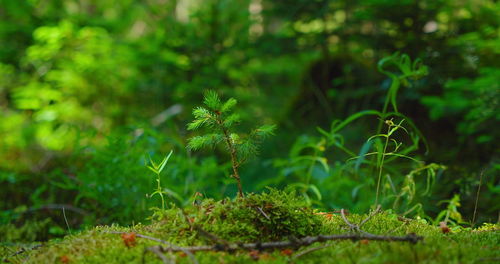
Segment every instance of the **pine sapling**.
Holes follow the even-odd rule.
[[[231,98],[224,102],[222,102],[217,93],[213,91],[207,91],[204,96],[204,106],[195,108],[193,111],[194,121],[188,124],[188,130],[196,130],[205,127],[211,132],[202,135],[193,137],[188,140],[188,148],[192,150],[197,150],[209,146],[215,146],[222,143],[230,155],[232,166],[232,172],[231,177],[235,179],[238,187],[238,193],[240,197],[244,197],[239,171],[239,167],[250,158],[255,156],[258,152],[258,145],[261,140],[273,134],[276,127],[275,125],[263,125],[253,130],[245,136],[233,132],[235,125],[240,122],[240,116],[232,111],[237,103],[237,99]]]

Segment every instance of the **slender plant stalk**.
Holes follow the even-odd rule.
[[[482,182],[484,171],[485,170],[481,171],[479,184],[476,196],[474,211],[473,216],[472,224],[473,226],[475,225],[477,209],[479,197],[480,192],[481,188]]]
[[[375,205],[378,205],[379,192],[380,188],[381,180],[382,176],[383,166],[385,158],[387,148],[389,141],[389,135],[391,127],[392,126],[389,126],[387,136],[386,134],[386,139],[384,147],[382,154],[381,163],[380,161],[379,170],[377,183],[376,196]]]
[[[65,222],[67,226],[69,234],[71,234],[71,230],[69,224],[65,213],[65,209],[63,205],[62,210]]]

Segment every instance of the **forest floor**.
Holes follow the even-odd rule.
[[[429,225],[426,220],[404,218],[387,211],[374,210],[366,215],[350,214],[346,211],[324,213],[305,207],[303,202],[294,195],[272,190],[269,194],[248,194],[245,198],[217,201],[206,199],[183,209],[175,207],[165,210],[156,210],[149,225],[139,224],[131,227],[101,226],[69,235],[62,239],[22,246],[16,245],[0,247],[0,258],[7,263],[274,263],[467,263],[500,263],[500,224],[486,224],[477,229]]]

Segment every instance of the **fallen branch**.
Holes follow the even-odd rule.
[[[396,241],[416,243],[424,238],[413,233],[405,236],[386,236],[367,234],[344,234],[342,235],[328,235],[310,236],[298,239],[283,241],[248,243],[232,243],[228,245],[221,244],[183,247],[172,247],[154,246],[161,252],[170,252],[187,251],[191,252],[206,251],[222,251],[229,252],[239,250],[259,250],[274,249],[297,248],[308,246],[314,243],[336,240],[350,240],[354,241],[363,240],[386,241]]]
[[[255,250],[260,251],[265,250],[293,248],[297,249],[303,247],[319,242],[323,242],[337,240],[348,240],[355,241],[362,240],[385,241],[390,241],[409,242],[415,244],[424,238],[413,233],[403,236],[387,236],[371,234],[361,230],[360,227],[368,221],[375,215],[380,212],[380,207],[373,211],[359,224],[353,224],[346,218],[344,208],[340,212],[344,221],[351,229],[360,232],[350,234],[309,236],[301,238],[291,238],[290,240],[282,241],[247,243],[231,243],[220,238],[204,230],[200,227],[192,224],[186,213],[182,211],[184,217],[186,221],[190,226],[192,230],[196,230],[199,234],[208,238],[216,244],[208,245],[181,247],[174,245],[169,242],[156,238],[138,234],[136,236],[159,242],[164,245],[153,246],[146,249],[156,254],[165,263],[169,263],[170,260],[161,253],[170,252],[183,252],[192,258],[193,263],[197,263],[193,253],[200,251],[229,252],[233,252],[239,250]],[[310,252],[328,247],[330,245],[322,245],[312,249],[303,251],[302,253],[295,256],[295,258],[299,257]],[[126,232],[116,232],[112,231],[107,233],[113,233],[122,234]]]
[[[43,244],[38,244],[36,245],[29,247],[31,248],[22,247],[17,251],[10,255],[5,257],[6,258],[2,259],[3,262],[8,263],[10,258],[12,258],[25,253],[26,252],[30,251],[35,250],[44,246]]]

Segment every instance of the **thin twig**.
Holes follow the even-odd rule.
[[[378,205],[375,210],[370,213],[367,218],[365,218],[358,226],[357,224],[358,228],[360,228],[368,221],[374,216],[380,212],[381,206],[382,205]]]
[[[345,214],[344,209],[341,209],[341,214],[342,218],[346,224],[350,227],[351,230],[356,231],[363,234],[368,235],[373,235],[373,234],[363,231],[360,227],[366,223],[368,221],[374,216],[380,212],[380,210],[381,206],[379,204],[376,209],[371,213],[363,220],[362,220],[360,224],[354,224],[349,221],[346,217]]]
[[[349,226],[351,230],[358,230],[358,227],[355,225],[349,222],[349,219],[348,221],[345,215],[344,210],[345,209],[341,209],[341,215],[345,223]]]
[[[157,247],[148,247],[147,250],[152,252],[160,258],[164,264],[175,264],[175,260],[167,258]]]
[[[327,244],[326,244],[316,247],[309,248],[299,252],[295,254],[292,258],[293,259],[299,258],[300,257],[306,254],[319,250],[335,245],[331,243]]]
[[[63,205],[62,210],[63,216],[68,229],[69,234],[71,235],[71,231],[66,215],[65,211],[65,207]]]
[[[257,207],[258,210],[266,219],[271,220],[269,216],[261,209],[263,208]]]

